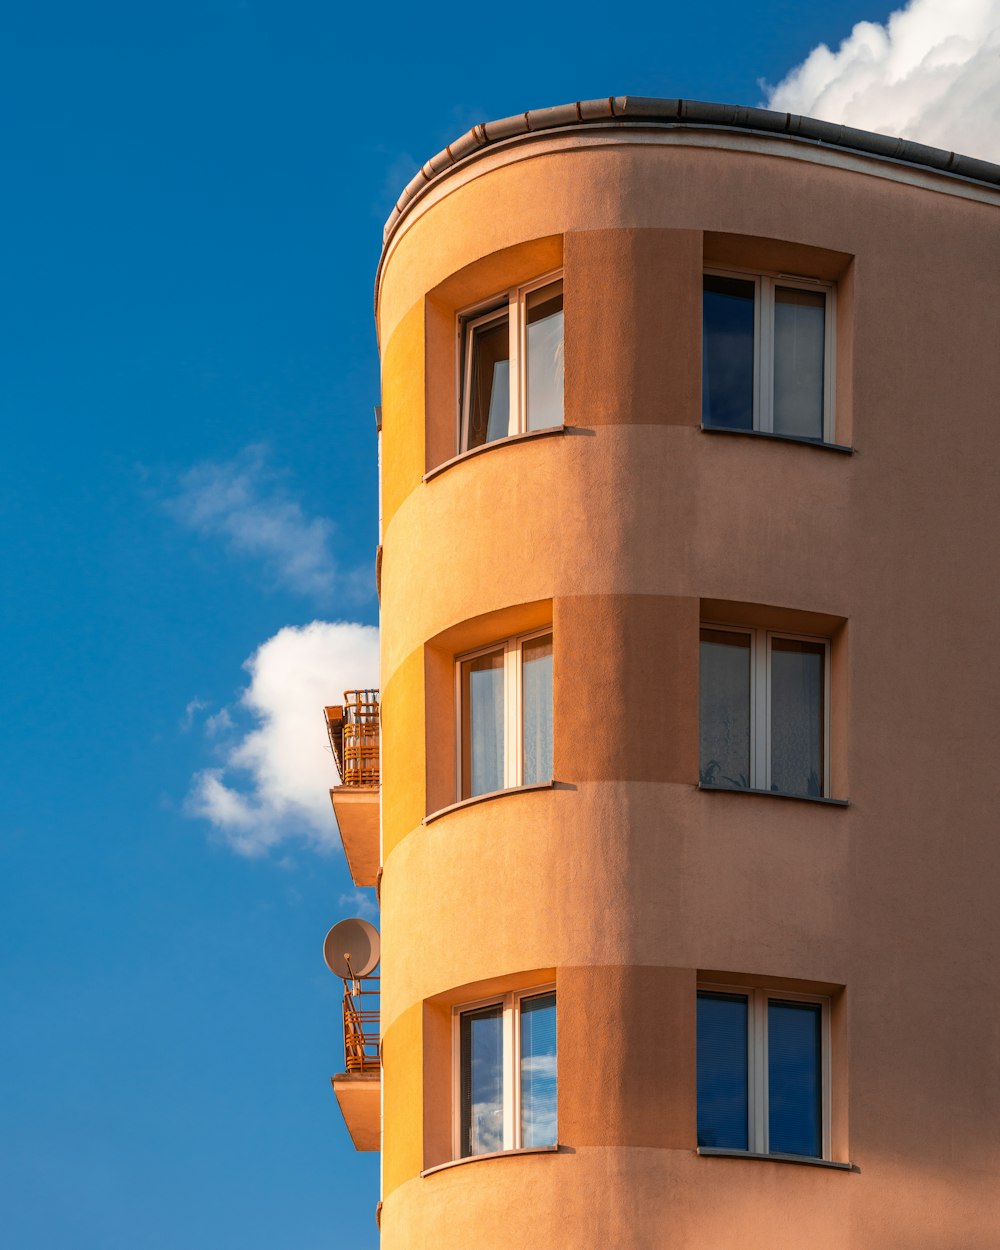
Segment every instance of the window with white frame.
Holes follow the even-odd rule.
[[[756,988],[706,985],[699,988],[697,999],[697,1127],[699,1148],[824,1158],[830,1158],[830,1003],[826,998]]]
[[[553,749],[552,670],[552,633],[550,628],[517,636],[459,657],[456,666],[457,685],[459,798],[465,799],[516,786],[551,781]]]
[[[556,997],[554,987],[537,987],[454,1009],[455,1093],[454,1153],[456,1158],[520,1148],[555,1146],[557,1139]]]
[[[819,442],[834,442],[833,381],[834,308],[835,290],[831,284],[783,275],[773,276],[732,271],[706,271],[703,281],[702,425],[709,428],[756,431]]]
[[[700,634],[700,779],[701,785],[771,791],[794,796],[828,797],[829,759],[829,640],[758,629],[704,623]]]
[[[459,317],[461,345],[461,412],[460,451],[466,451],[514,434],[561,425],[563,418],[563,281],[559,275],[551,275],[512,290],[489,305]]]

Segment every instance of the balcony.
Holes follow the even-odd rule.
[[[329,792],[352,878],[356,886],[375,887],[380,861],[379,817],[380,786],[379,690],[345,691],[344,705],[325,707],[328,734],[342,784]]]
[[[330,1079],[356,1151],[376,1151],[380,1149],[381,1109],[381,1084],[379,1018],[379,985],[377,976],[345,982],[343,1003],[345,1070]]]

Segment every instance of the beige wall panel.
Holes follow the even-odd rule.
[[[382,502],[383,526],[387,525],[402,500],[420,484],[424,468],[424,428],[421,416],[424,404],[424,309],[422,300],[414,305],[382,348]]]
[[[383,1250],[426,1250],[446,1229],[451,1245],[488,1250],[507,1250],[512,1246],[570,1247],[574,1250],[663,1250],[675,1246],[690,1250],[846,1250],[957,1250],[993,1244],[1000,1207],[989,1176],[970,1172],[950,1184],[932,1164],[905,1169],[893,1159],[874,1159],[861,1175],[782,1163],[697,1157],[694,1152],[635,1148],[571,1148],[572,1153],[478,1161],[406,1183],[385,1202],[382,1220]]]
[[[423,651],[416,651],[382,685],[381,716],[382,837],[384,857],[388,856],[396,840],[419,823],[425,813],[424,725],[425,721]]]
[[[383,1196],[410,1177],[418,1175],[423,1165],[423,1015],[422,1007],[418,1004],[397,1019],[391,1028],[384,1031],[382,1045],[383,1069]]]
[[[694,1152],[633,1147],[591,1148],[569,1146],[567,1153],[477,1161],[406,1183],[385,1201],[382,1218],[383,1250],[423,1250],[446,1230],[449,1245],[489,1250],[536,1246],[594,1250],[664,1250],[675,1245],[690,1250],[716,1250],[730,1246],[748,1250],[844,1250],[850,1226],[852,1189],[860,1179],[851,1174],[778,1164],[699,1158]],[[872,1241],[870,1250],[884,1250],[884,1245]]]
[[[618,594],[614,596],[569,596],[556,600],[554,615],[554,775],[559,781],[618,780],[695,782],[698,774],[698,646],[699,600]]]
[[[695,424],[699,420],[702,242],[699,230],[587,230],[567,234],[565,250],[565,326],[566,360],[565,388],[567,419],[576,425],[625,424]]]
[[[660,967],[592,967],[562,967],[557,973],[559,1096],[559,1141],[581,1145],[657,1146],[689,1150],[696,1139],[695,1066],[695,971]]]
[[[513,603],[578,595],[661,595],[733,599],[851,616],[859,570],[851,560],[871,555],[871,529],[850,508],[862,460],[775,441],[704,434],[694,428],[649,426],[607,426],[493,448],[451,468],[410,495],[386,529],[383,577],[383,683],[405,656],[452,625]],[[909,576],[900,566],[894,580]]]
[[[413,1003],[462,986],[526,968],[626,964],[713,968],[841,984],[847,982],[852,948],[845,895],[850,878],[850,811],[825,805],[740,794],[699,792],[693,785],[582,783],[570,788],[512,793],[448,813],[402,839],[387,857],[383,877],[383,1018],[387,1024]],[[880,933],[884,915],[878,912],[873,928]]]

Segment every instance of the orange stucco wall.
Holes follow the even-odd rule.
[[[517,1246],[787,1250],[985,1247],[1000,1239],[1000,997],[993,982],[998,860],[992,762],[1000,749],[992,623],[1000,572],[997,550],[1000,363],[1000,203],[977,202],[933,174],[904,180],[893,167],[718,140],[704,147],[647,131],[617,138],[543,137],[455,172],[405,219],[388,248],[378,291],[383,368],[384,559],[382,572],[384,1185],[382,1235],[385,1248]],[[834,995],[833,1153],[857,1172],[695,1154],[694,993],[699,971],[801,983]],[[848,807],[698,789],[698,625],[706,603],[779,621],[799,612],[833,638],[833,788]],[[705,260],[817,275],[838,282],[837,437],[857,454],[700,431],[700,280]],[[448,1153],[449,1003],[530,969],[555,970],[559,1035],[559,1152],[476,1161],[420,1177]],[[565,278],[565,433],[499,445],[423,478],[455,454],[454,309],[550,267],[554,256]],[[454,800],[453,658],[460,638],[499,639],[544,612],[554,624],[555,787],[509,794],[423,820]]]

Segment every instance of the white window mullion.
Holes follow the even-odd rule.
[[[754,1018],[755,1054],[755,1090],[754,1143],[751,1148],[760,1153],[767,1153],[769,1148],[768,1133],[768,1108],[767,1009],[767,993],[762,990],[754,990],[751,1001],[752,1013]]]
[[[519,640],[513,639],[505,644],[504,685],[504,700],[505,718],[504,731],[505,753],[505,786],[510,787],[519,785],[521,773],[520,736],[519,730],[520,716],[520,671],[521,653]]]
[[[513,997],[509,995],[504,1002],[503,1033],[504,1037],[503,1054],[503,1109],[504,1115],[503,1138],[503,1149],[508,1150],[515,1148],[515,1131],[516,1071],[515,1052],[517,1031]]]
[[[512,291],[509,300],[509,314],[510,380],[509,391],[510,405],[508,435],[514,435],[524,429],[525,391],[524,365],[525,357],[524,295],[518,291]]]
[[[471,383],[473,332],[473,323],[470,321],[460,325],[461,376],[460,381],[460,394],[459,449],[468,448],[469,430],[469,411],[471,391]]]

